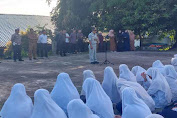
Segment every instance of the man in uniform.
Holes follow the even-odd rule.
[[[21,53],[21,37],[19,33],[20,29],[19,31],[19,27],[18,29],[15,29],[15,33],[12,35],[11,39],[13,47],[14,58],[13,56],[14,60],[15,63],[16,61],[16,60],[18,57],[19,61],[25,61],[23,60],[22,60]]]
[[[98,63],[96,55],[97,49],[97,45],[99,42],[99,40],[96,32],[97,32],[96,28],[92,28],[92,32],[90,33],[88,37],[89,41],[89,49],[90,63],[93,64],[99,64],[99,61]]]
[[[33,59],[36,60],[37,50],[37,44],[38,36],[37,35],[31,27],[29,34],[28,32],[29,44],[29,60],[32,60],[32,56],[33,54]]]
[[[44,54],[47,59],[48,57],[48,50],[47,37],[46,32],[47,31],[43,30],[41,36],[40,34],[39,39],[41,43],[41,56],[43,59]]]

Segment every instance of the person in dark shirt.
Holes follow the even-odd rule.
[[[99,52],[104,52],[104,44],[103,40],[104,38],[102,34],[102,32],[100,32],[98,33],[99,43],[100,41],[99,46]]]
[[[83,35],[82,30],[78,30],[77,36],[78,42],[78,46],[77,44],[78,48],[78,52],[83,52],[84,50],[83,45],[84,47],[83,39]]]
[[[130,51],[130,43],[129,34],[127,30],[121,35],[123,36],[124,44],[124,51]]]
[[[77,40],[76,42],[77,37],[76,30],[74,28],[73,31],[70,35],[70,41],[72,49],[72,53],[75,54],[76,52],[76,48]]]
[[[62,30],[61,30],[56,34],[55,41],[57,42],[57,46],[56,53],[58,56],[60,49],[60,43],[62,36]]]
[[[121,51],[120,52],[124,50],[124,45],[123,34],[122,36],[123,33],[120,29],[119,32],[117,34],[117,51]]]

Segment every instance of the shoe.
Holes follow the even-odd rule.
[[[19,61],[23,61],[25,60],[19,59]]]
[[[95,64],[95,62],[91,62],[90,64]]]
[[[28,59],[31,61],[33,59]]]
[[[37,58],[33,58],[35,60],[39,60]]]
[[[100,63],[96,61],[96,62],[93,63],[98,64]]]

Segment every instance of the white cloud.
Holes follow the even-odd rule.
[[[42,15],[49,16],[51,11],[52,11],[52,8],[55,7],[56,3],[57,0],[53,0],[52,5],[51,3],[50,8],[46,2],[46,0],[0,0],[0,13],[5,14],[20,14],[37,15]]]

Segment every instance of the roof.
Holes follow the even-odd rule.
[[[47,29],[52,29],[50,30],[54,31],[54,26],[51,21],[51,17],[47,16],[43,16],[29,15],[21,15],[5,14],[0,14],[0,47],[5,47],[7,42],[10,40],[12,34],[14,34],[14,30],[17,28],[20,28],[21,31],[27,31],[25,30],[29,27],[33,28],[37,26],[39,26],[43,27],[45,24]]]

